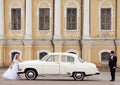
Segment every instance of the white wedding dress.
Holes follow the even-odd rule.
[[[4,78],[12,80],[18,80],[22,78],[17,74],[18,68],[18,61],[14,60],[13,59],[14,64],[13,64],[12,68],[8,68],[3,75]]]

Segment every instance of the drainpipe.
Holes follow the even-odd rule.
[[[117,56],[117,46],[116,42],[117,36],[117,0],[115,0],[115,5],[116,3],[115,10],[115,39],[113,40],[115,53]]]
[[[24,47],[25,45],[23,41],[23,39],[21,39],[21,42]]]
[[[116,55],[117,54],[116,50],[117,51],[116,39],[113,40],[114,46],[114,50]]]
[[[53,31],[52,35],[52,39],[50,40],[53,50],[53,52],[55,52],[55,48],[53,40],[54,40],[54,15],[55,11],[54,13],[55,6],[54,8],[55,0],[53,0],[53,29],[52,33]]]
[[[53,50],[53,52],[55,52],[55,48],[54,45],[53,40],[54,39],[50,40]]]
[[[80,49],[80,54],[81,60],[83,58],[82,53],[82,44],[83,32],[83,25],[82,20],[83,22],[82,12],[83,14],[82,5],[82,1],[84,0],[81,0],[81,4],[80,2],[81,6],[81,24],[80,22],[81,26],[80,32],[81,30],[79,43]]]

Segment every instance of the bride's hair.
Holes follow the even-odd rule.
[[[15,54],[13,61],[14,61],[18,59],[19,61],[20,57],[20,54]]]

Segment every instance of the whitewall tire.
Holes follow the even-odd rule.
[[[73,74],[74,80],[83,80],[85,76],[86,75],[82,72],[76,72]]]

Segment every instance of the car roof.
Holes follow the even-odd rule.
[[[67,53],[47,53],[50,55],[66,55],[74,57],[78,57],[78,55],[77,54]]]

